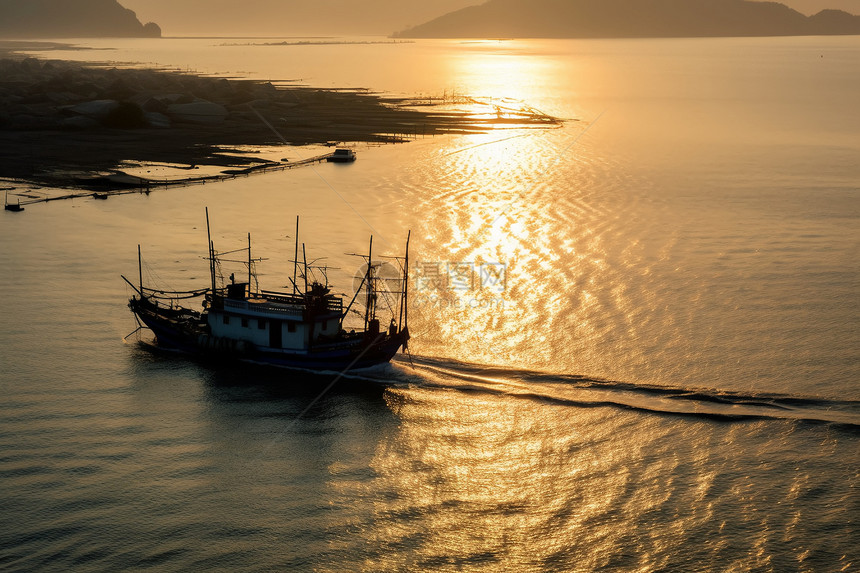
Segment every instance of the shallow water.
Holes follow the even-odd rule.
[[[0,322],[3,374],[0,402],[0,498],[6,518],[0,526],[0,563],[9,570],[223,569],[266,570],[851,571],[859,566],[860,370],[860,200],[860,115],[855,104],[860,47],[857,38],[496,42],[339,46],[227,47],[210,40],[122,41],[110,58],[332,86],[360,86],[397,93],[461,93],[519,100],[570,120],[562,129],[426,138],[402,146],[358,147],[359,161],[137,195],[33,205],[0,218]],[[371,232],[376,246],[396,255],[412,229],[412,359],[345,377],[317,401],[334,376],[206,364],[121,341],[136,326],[124,303],[130,292],[118,275],[135,276],[137,243],[142,245],[147,283],[181,289],[206,286],[205,207],[209,206],[217,248],[239,248],[251,231],[264,288],[286,285],[297,213],[310,257],[326,257],[332,282],[349,294],[358,263],[343,253],[363,250]],[[105,52],[76,52],[59,56],[105,60]]]

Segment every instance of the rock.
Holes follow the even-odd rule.
[[[101,121],[107,118],[109,114],[117,109],[120,105],[118,101],[114,100],[95,100],[75,105],[66,109],[66,111]]]
[[[162,32],[160,26],[153,22],[147,22],[143,27],[143,36],[153,38],[161,38]]]
[[[75,94],[68,92],[46,92],[46,98],[50,101],[55,104],[62,105],[67,105],[79,100],[79,97]]]
[[[129,84],[124,78],[117,78],[109,85],[106,91],[112,99],[126,99],[136,92],[138,88]]]
[[[265,82],[258,85],[258,89],[262,92],[270,95],[274,94],[278,91],[276,87],[270,82]]]
[[[119,129],[133,129],[145,127],[148,125],[143,111],[140,106],[132,102],[123,101],[103,119],[103,124],[108,127]]]
[[[259,109],[267,109],[271,108],[272,104],[271,100],[265,99],[257,99],[242,103],[241,106],[248,108]]]
[[[177,103],[189,103],[194,100],[189,96],[187,96],[181,93],[170,93],[166,94],[161,94],[154,96],[154,98],[166,105]],[[184,102],[180,101],[182,99],[188,97],[190,99]]]
[[[40,62],[35,58],[29,57],[20,61],[19,67],[21,71],[27,73],[31,73],[40,71],[42,67]]]
[[[222,123],[228,115],[228,111],[224,106],[205,100],[199,100],[192,103],[182,103],[172,104],[168,106],[168,114],[174,121],[204,124]]]
[[[167,104],[158,99],[147,94],[137,94],[128,100],[137,104],[146,112],[151,112],[166,113],[167,109]]]
[[[59,127],[66,130],[86,130],[96,128],[100,126],[100,124],[97,120],[84,116],[79,115],[65,118],[59,122]]]
[[[172,124],[170,118],[162,113],[156,112],[147,112],[143,115],[149,126],[153,128],[164,129],[170,128]]]
[[[100,89],[97,85],[91,82],[83,82],[69,81],[65,83],[70,87],[68,87],[69,91],[78,95],[85,99],[97,99]]]

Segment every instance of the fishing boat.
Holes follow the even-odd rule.
[[[8,203],[8,192],[7,190],[6,195],[4,202],[4,209],[8,211],[17,212],[23,211],[24,207],[20,203],[20,197],[17,203]]]
[[[357,255],[365,260],[359,285],[351,301],[344,306],[344,297],[332,293],[325,268],[308,265],[303,243],[301,265],[299,261],[298,217],[296,227],[296,242],[291,291],[260,290],[255,274],[255,263],[261,260],[252,258],[250,233],[246,249],[218,254],[210,237],[208,209],[206,215],[209,243],[209,261],[210,285],[204,289],[185,291],[164,291],[144,286],[140,246],[138,250],[139,283],[135,284],[121,276],[135,291],[128,304],[140,327],[152,330],[159,346],[204,356],[213,356],[290,368],[341,371],[369,367],[390,361],[401,347],[406,352],[409,338],[408,324],[407,287],[409,234],[404,257],[386,257],[397,263],[374,261],[372,235],[367,255]],[[226,282],[220,275],[223,262],[242,263],[248,267],[247,282],[237,282],[234,272]],[[202,310],[185,307],[183,303],[194,298],[202,299]],[[395,278],[380,276],[383,265],[386,269],[397,268],[399,276]],[[247,259],[229,261],[226,257],[246,250]],[[353,308],[360,297],[364,307],[363,313]],[[385,328],[381,327],[383,318],[390,319]]]

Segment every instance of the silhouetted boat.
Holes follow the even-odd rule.
[[[292,292],[251,291],[252,267],[250,235],[247,248],[248,282],[235,282],[233,274],[229,284],[218,287],[216,277],[221,261],[209,238],[210,286],[202,290],[167,292],[146,287],[143,283],[139,248],[139,284],[135,285],[122,277],[138,293],[129,300],[129,307],[137,318],[154,333],[159,345],[196,354],[217,356],[278,366],[322,370],[343,370],[367,367],[390,361],[400,348],[405,350],[409,339],[407,297],[408,255],[409,236],[404,257],[394,257],[400,267],[400,278],[394,279],[377,276],[381,264],[372,262],[372,236],[366,260],[367,267],[356,294],[345,308],[342,298],[331,293],[325,277],[325,283],[309,278],[314,268],[308,266],[305,258],[298,273],[298,218]],[[389,300],[391,319],[387,329],[381,330],[376,301],[383,292],[386,297],[395,296],[400,300]],[[344,328],[344,320],[351,311],[363,316],[364,328],[347,332]],[[182,300],[203,297],[203,310],[199,311],[181,306]],[[352,310],[352,306],[363,292],[365,308],[363,314]],[[380,288],[382,284],[391,285],[392,281],[400,287],[394,290]],[[301,291],[295,282],[304,280],[304,287]],[[207,209],[207,235],[209,222]]]
[[[13,204],[8,203],[8,190],[4,202],[4,206],[5,210],[15,212],[19,212],[24,210],[24,207],[20,205],[20,197],[17,203],[11,203]]]
[[[328,162],[352,162],[356,160],[356,155],[354,151],[350,149],[344,148],[337,148],[327,159]]]

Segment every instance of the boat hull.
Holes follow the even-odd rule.
[[[134,313],[154,334],[159,346],[168,348],[203,357],[244,361],[286,368],[334,371],[342,371],[370,367],[389,362],[401,347],[405,347],[409,337],[408,329],[394,334],[384,333],[354,337],[335,343],[321,344],[317,347],[306,350],[277,349],[257,346],[242,340],[215,337],[209,334],[199,317],[180,317],[164,315],[149,305],[133,297],[129,305]]]

